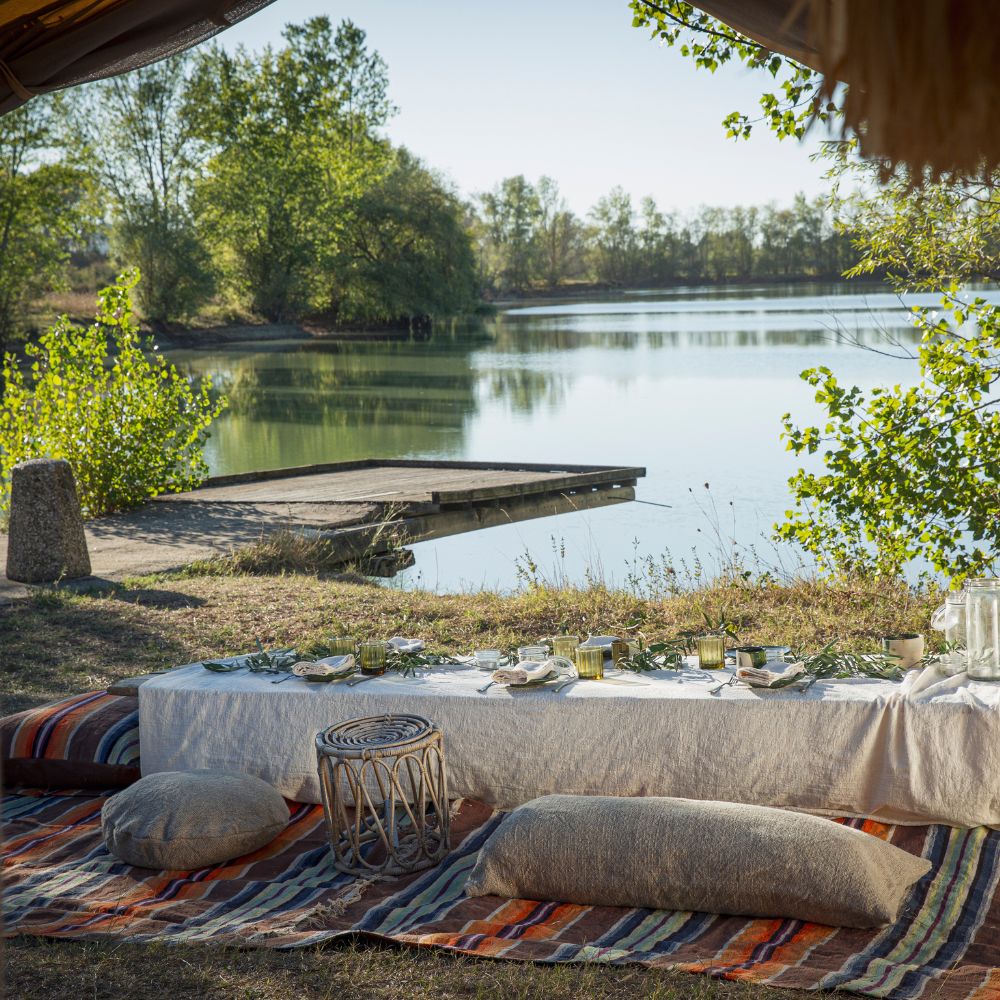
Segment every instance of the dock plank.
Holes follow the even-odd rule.
[[[162,496],[160,501],[196,503],[316,503],[375,502],[383,504],[455,504],[567,490],[582,490],[608,484],[632,485],[644,469],[621,467],[541,467],[527,468],[429,463],[401,465],[385,463],[280,476],[263,473],[258,479],[206,485],[191,492]]]

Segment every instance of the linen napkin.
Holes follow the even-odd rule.
[[[355,657],[351,654],[326,657],[316,661],[298,661],[291,667],[291,673],[297,676],[334,676],[353,673],[355,665]]]
[[[499,684],[518,686],[542,679],[553,673],[555,668],[551,662],[547,661],[521,661],[515,665],[502,667],[494,671],[491,676],[491,680]]]
[[[394,636],[387,641],[387,645],[394,647],[399,653],[415,653],[423,651],[426,643],[422,640],[414,638],[407,638],[399,636]]]
[[[753,687],[769,688],[774,687],[782,687],[791,683],[806,672],[803,661],[798,661],[790,664],[772,664],[780,669],[771,670],[766,668],[748,667],[739,667],[736,672],[737,679],[742,681]]]

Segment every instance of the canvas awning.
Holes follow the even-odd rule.
[[[170,56],[215,35],[273,2],[267,0],[86,0],[3,0],[0,4],[0,114],[11,111],[35,95],[122,73]]]
[[[1000,1],[991,0],[696,0],[697,7],[769,49],[789,56],[824,74],[823,98],[831,98],[839,82],[849,84],[843,99],[843,131],[858,135],[862,154],[893,166],[900,163],[919,173],[973,175],[1000,167]]]

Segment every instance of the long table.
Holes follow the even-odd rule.
[[[274,685],[272,675],[247,672],[214,673],[195,663],[146,682],[139,689],[142,773],[209,768],[251,773],[269,782],[291,800],[320,802],[314,747],[314,734],[331,724],[354,717],[399,712],[422,714],[443,728],[451,797],[474,797],[505,809],[546,793],[661,795],[746,802],[832,815],[863,816],[904,824],[1000,825],[1000,686],[954,678],[915,695],[911,674],[903,684],[865,679],[818,682],[808,690],[756,691],[739,685],[711,692],[720,675],[697,671],[663,671],[602,682],[580,681],[562,691],[494,687],[480,694],[486,675],[472,668],[442,668],[421,677],[382,676],[357,685],[310,683],[296,678]]]

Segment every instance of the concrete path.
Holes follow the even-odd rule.
[[[235,548],[255,542],[276,531],[300,528],[331,529],[354,525],[370,519],[380,510],[374,504],[232,503],[172,503],[152,502],[132,512],[92,520],[84,523],[94,576],[68,584],[75,589],[86,589],[134,576],[177,569],[197,560],[230,553]],[[30,588],[7,579],[5,575],[0,578],[0,604],[27,596]],[[0,570],[6,566],[7,535],[0,533]]]

